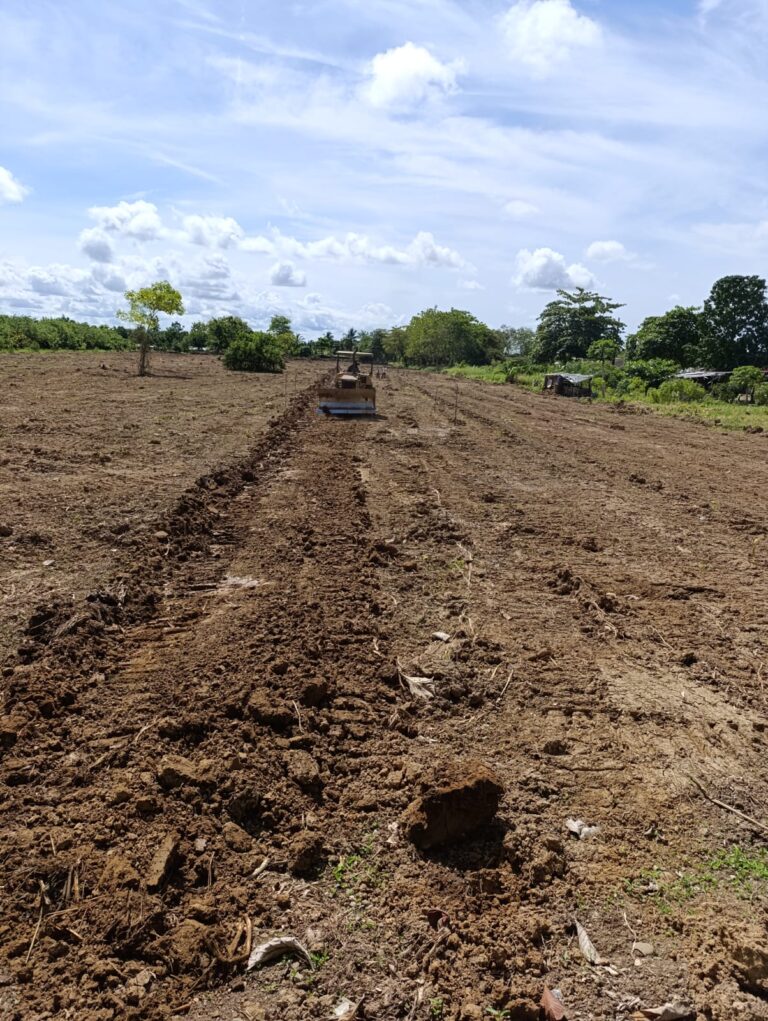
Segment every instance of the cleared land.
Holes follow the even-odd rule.
[[[195,479],[209,468],[244,455],[272,417],[284,409],[285,378],[271,375],[249,376],[225,372],[218,359],[206,356],[153,355],[153,376],[142,379],[136,376],[136,355],[127,353],[4,354],[0,360],[0,528],[12,528],[11,536],[0,538],[0,663],[15,647],[34,606],[54,599],[81,598],[121,567],[144,537],[148,525],[161,515]],[[296,362],[289,371],[289,389],[306,385],[318,371]]]
[[[51,609],[4,678],[2,845],[0,1017],[110,1017],[328,1018],[346,996],[360,1019],[536,1018],[544,985],[560,988],[571,1018],[613,1018],[682,998],[701,1019],[768,1018],[765,829],[768,824],[765,699],[768,499],[767,438],[460,381],[426,374],[400,372],[382,384],[378,421],[327,421],[314,415],[311,394],[297,398],[272,427],[257,432],[240,463],[218,471],[200,454],[199,482],[177,500],[168,488],[159,518],[86,602]],[[400,815],[417,794],[480,775],[480,763],[493,769],[506,789],[497,820],[470,836],[421,852],[406,838]],[[288,933],[312,952],[313,968],[289,958],[242,977],[246,947]],[[572,931],[577,916],[605,963],[586,964]],[[412,697],[405,676],[433,679],[431,699]],[[568,817],[601,827],[586,840],[568,836]],[[133,451],[145,479],[152,476],[153,445]]]

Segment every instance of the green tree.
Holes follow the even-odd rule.
[[[351,349],[356,345],[358,334],[357,330],[351,327],[344,335],[342,339],[342,343],[345,347],[345,349]]]
[[[291,319],[287,316],[278,314],[272,316],[268,327],[267,332],[276,336],[292,332],[292,326]]]
[[[293,331],[290,318],[284,315],[273,315],[267,333],[275,338],[280,348],[283,352],[284,356],[289,357],[296,356],[299,354],[302,341],[298,334]]]
[[[317,353],[322,356],[326,356],[332,354],[336,343],[333,335],[329,330],[326,333],[319,337],[317,339],[315,343]]]
[[[392,361],[401,362],[407,365],[408,361],[407,353],[406,349],[407,345],[407,332],[405,327],[404,326],[394,327],[387,332],[384,342],[384,349],[386,357]]]
[[[728,383],[729,390],[734,394],[747,394],[750,398],[754,395],[755,388],[765,382],[765,377],[763,371],[758,367],[747,365],[743,365],[734,369]]]
[[[611,313],[624,306],[594,292],[579,288],[574,291],[558,290],[558,298],[546,305],[539,317],[534,353],[536,360],[542,363],[560,362],[585,357],[591,345],[596,341],[604,339],[614,340],[621,348],[621,336],[625,325]]]
[[[225,368],[236,371],[279,373],[284,370],[284,356],[279,344],[278,338],[269,332],[249,331],[249,335],[241,335],[231,341],[224,352],[222,360]]]
[[[503,352],[506,357],[518,356],[525,359],[529,358],[534,348],[536,336],[535,331],[529,327],[511,327],[503,324],[496,332],[500,335],[503,346]]]
[[[195,322],[190,329],[189,334],[189,345],[196,350],[200,351],[207,348],[209,342],[208,325],[202,322]]]
[[[713,286],[709,297],[705,300],[702,316],[702,352],[706,360],[706,367],[725,370],[741,365],[768,364],[768,303],[766,299],[766,281],[758,276],[731,275],[719,279]]]
[[[178,352],[186,352],[189,348],[189,334],[178,321],[174,321],[162,333],[162,346],[167,350]]]
[[[500,358],[503,352],[503,345],[498,333],[466,311],[454,309],[447,311],[430,308],[413,317],[405,329],[405,361],[418,365],[447,366],[462,363],[477,365],[487,364]]]
[[[237,339],[247,339],[252,332],[249,326],[242,318],[232,315],[210,319],[207,325],[207,346],[216,353],[221,354]]]
[[[157,336],[159,328],[159,314],[184,315],[184,309],[181,295],[168,281],[162,280],[137,290],[126,291],[124,296],[129,305],[128,310],[119,310],[117,314],[118,318],[134,324],[137,328],[139,344],[139,358],[138,373],[141,377],[147,374],[149,367],[149,355],[151,340]]]
[[[644,360],[659,358],[675,361],[679,366],[695,366],[701,359],[701,345],[702,333],[701,310],[692,306],[687,307],[677,306],[662,315],[646,317],[636,332],[628,338],[626,347],[627,357],[633,360]]]
[[[658,386],[676,373],[679,369],[679,365],[674,361],[662,359],[641,360],[629,361],[624,365],[627,380],[639,379],[643,383],[646,390],[650,387]]]
[[[587,351],[587,356],[592,359],[600,361],[603,367],[608,360],[612,365],[621,350],[621,344],[617,339],[610,337],[602,337],[591,344]]]
[[[375,362],[382,362],[386,359],[385,350],[385,342],[387,331],[382,328],[377,328],[361,336],[361,347],[365,350],[370,351],[373,356]]]

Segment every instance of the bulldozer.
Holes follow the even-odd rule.
[[[327,415],[357,415],[372,416],[376,414],[376,390],[372,383],[373,373],[373,355],[367,352],[349,351],[337,351],[336,356],[336,364],[334,378],[331,384],[319,387],[318,412]]]

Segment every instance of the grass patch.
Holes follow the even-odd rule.
[[[760,406],[728,403],[709,398],[699,403],[688,403],[678,402],[667,404],[660,404],[649,401],[634,401],[643,407],[650,408],[657,414],[703,422],[729,430],[742,430],[748,427],[759,427],[768,432],[768,406]]]
[[[593,384],[593,401],[611,403],[624,402],[648,409],[665,416],[701,422],[728,430],[739,431],[749,428],[760,428],[768,433],[768,406],[734,403],[709,396],[699,401],[672,401],[665,403],[652,399],[651,393],[646,395],[639,391],[622,393],[619,388],[605,387],[599,371],[588,363],[582,364],[575,363],[562,370],[544,366],[540,372],[529,366],[519,366],[512,362],[500,362],[492,365],[480,366],[457,365],[442,370],[446,375],[482,381],[496,385],[513,383],[533,392],[543,391],[545,371],[575,371],[596,372]]]
[[[684,905],[700,896],[722,889],[733,891],[740,897],[747,899],[768,894],[768,851],[762,849],[746,851],[738,846],[733,846],[678,872],[671,872],[657,867],[643,872],[635,879],[628,881],[625,887],[626,891],[634,896],[648,897],[648,885],[652,883],[655,889],[649,896],[662,914],[670,914],[674,908]]]
[[[479,380],[495,384],[505,384],[511,381],[509,377],[508,371],[503,364],[493,364],[495,365],[477,366],[471,366],[463,365],[450,367],[444,370],[447,375],[464,378]]]

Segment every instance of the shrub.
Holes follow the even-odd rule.
[[[284,361],[282,352],[274,338],[267,334],[255,332],[248,337],[239,338],[231,342],[223,354],[223,363],[226,368],[234,371],[265,372],[278,373],[283,371]]]
[[[768,405],[768,383],[762,383],[755,386],[753,390],[753,403],[757,405],[766,406]]]
[[[700,384],[688,379],[667,379],[652,393],[652,400],[656,403],[666,404],[680,402],[697,402],[706,398],[707,392]]]

